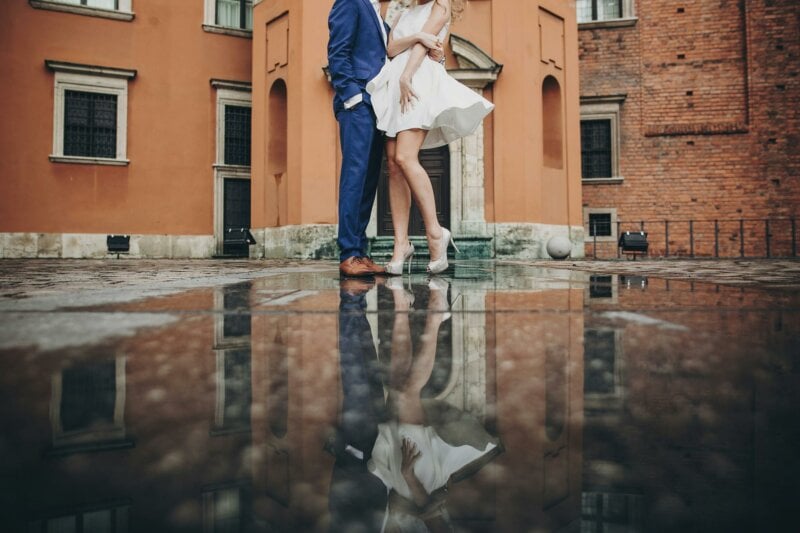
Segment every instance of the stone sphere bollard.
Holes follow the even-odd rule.
[[[563,236],[554,236],[548,240],[546,247],[547,253],[554,259],[561,260],[570,256],[572,246],[569,239]]]

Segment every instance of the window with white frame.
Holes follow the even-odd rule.
[[[56,162],[120,165],[127,165],[127,104],[128,82],[135,77],[137,71],[75,64],[47,60],[46,65],[55,72],[54,98],[53,147],[50,160]]]
[[[202,494],[203,531],[211,533],[240,531],[244,530],[244,517],[247,511],[245,496],[249,491],[247,486],[241,483],[229,483],[207,488]]]
[[[68,12],[86,15],[124,20],[133,20],[132,5],[132,0],[29,0],[30,5],[34,8]]]
[[[127,437],[125,422],[126,360],[123,355],[114,359],[86,363],[69,367],[53,375],[50,411],[53,443],[51,448],[46,452],[50,455],[59,455],[78,452],[131,447],[133,442]]]
[[[614,208],[596,208],[584,207],[584,226],[586,229],[585,236],[585,241],[612,241],[616,242],[617,236],[617,210]]]
[[[581,98],[581,148],[582,178],[585,183],[610,182],[619,182],[623,180],[619,169],[620,163],[620,123],[621,105],[625,98],[624,94],[614,96]]]
[[[252,31],[253,23],[253,0],[205,0],[205,22],[204,26],[207,30],[214,31],[214,28],[225,30],[232,30],[232,32],[222,31],[226,33],[240,34],[236,32],[249,33]]]
[[[235,201],[234,197],[225,198],[229,188],[237,185],[239,192],[247,191],[245,196],[240,195],[240,199],[247,207],[249,214],[249,185],[245,187],[242,180],[250,180],[252,98],[250,83],[215,79],[210,82],[216,92],[217,111],[216,116],[216,155],[214,167],[214,233],[216,242],[217,254],[222,255],[226,253],[225,236],[230,213],[227,209],[233,209],[238,215],[234,217],[238,221],[235,227],[241,227],[239,216],[247,220],[248,227],[250,216],[241,211],[241,205],[237,209],[232,205]]]
[[[576,0],[577,17],[578,23],[584,23],[624,19],[633,17],[633,0]]]
[[[251,137],[252,99],[249,84],[238,84],[221,82],[217,85],[217,165],[226,166],[237,166],[250,167]]]

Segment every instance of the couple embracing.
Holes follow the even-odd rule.
[[[339,124],[342,158],[339,191],[339,223],[340,273],[344,276],[400,275],[414,253],[414,247],[407,236],[412,195],[422,215],[431,259],[427,267],[428,273],[437,274],[448,268],[447,249],[453,241],[450,231],[438,223],[433,189],[429,177],[419,161],[419,150],[440,147],[474,132],[494,105],[448,75],[444,66],[443,40],[447,34],[453,13],[464,0],[394,0],[390,9],[403,11],[391,27],[382,20],[379,0],[335,0],[329,16],[328,60],[334,91],[334,113]],[[366,254],[367,242],[366,231],[375,198],[384,149],[389,173],[389,195],[395,239],[392,260],[383,267],[375,264]]]

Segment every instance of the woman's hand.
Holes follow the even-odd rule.
[[[404,477],[413,476],[415,477],[413,473],[413,469],[414,465],[421,455],[414,443],[407,438],[404,437],[401,446],[402,456],[401,469],[401,473]]]
[[[405,113],[407,111],[412,109],[414,104],[414,100],[418,98],[412,87],[412,78],[404,74],[400,78],[399,82],[400,88],[400,103],[401,113]]]
[[[418,32],[416,35],[417,41],[424,46],[429,50],[442,50],[442,44],[436,36],[432,34],[424,32]]]

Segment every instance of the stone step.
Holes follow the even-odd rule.
[[[455,259],[489,259],[493,257],[493,245],[491,237],[455,237],[455,242],[460,250],[457,254],[451,246],[448,250],[448,257]],[[391,258],[394,242],[394,238],[390,236],[380,236],[372,239],[370,245],[370,255],[377,260],[387,260]],[[430,259],[427,241],[424,237],[412,236],[410,239],[415,248],[414,261],[426,261]]]

